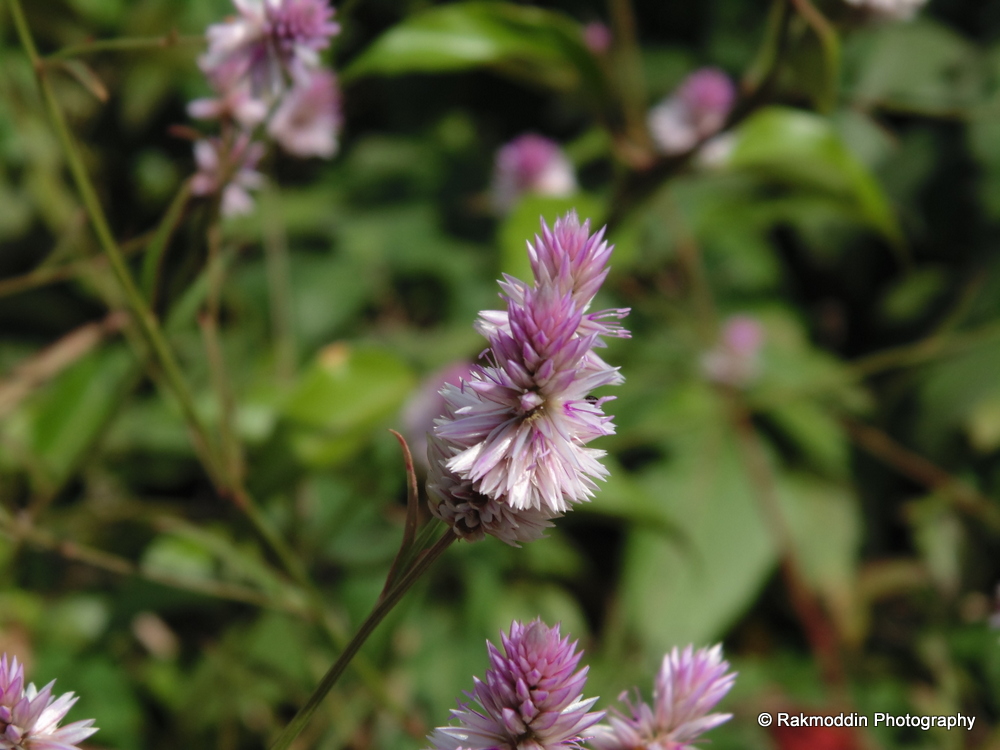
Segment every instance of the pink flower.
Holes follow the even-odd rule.
[[[873,20],[896,21],[908,20],[914,17],[918,10],[926,4],[927,0],[845,0],[848,4],[857,8],[869,15]]]
[[[551,196],[567,196],[576,191],[577,185],[573,168],[557,142],[536,134],[525,134],[513,140],[501,148],[497,153],[491,189],[491,198],[495,210],[499,213],[509,212],[516,204],[523,194],[528,193]]]
[[[758,320],[746,315],[738,315],[728,318],[723,324],[720,339],[717,345],[703,355],[701,361],[702,370],[706,378],[710,381],[736,387],[746,386],[756,378],[760,369],[760,350],[764,341],[764,330]]]
[[[224,23],[210,26],[206,34],[210,47],[198,62],[217,90],[226,91],[242,83],[248,84],[254,95],[272,99],[284,92],[288,80],[304,80],[319,64],[318,52],[328,46],[330,38],[339,32],[340,26],[331,20],[335,13],[326,0],[232,0],[240,15]]]
[[[271,118],[267,128],[268,133],[288,154],[305,159],[313,156],[328,158],[333,156],[338,148],[337,136],[342,125],[341,98],[336,76],[329,70],[319,70],[312,73],[306,81],[297,83],[284,97]]]
[[[559,627],[550,628],[539,620],[524,625],[516,621],[512,623],[509,635],[501,634],[503,652],[488,642],[490,665],[484,682],[474,677],[474,688],[469,697],[478,703],[479,711],[463,704],[451,713],[460,725],[437,728],[428,738],[438,750],[547,750],[578,748],[586,736],[584,732],[603,717],[603,712],[588,713],[597,698],[584,699],[582,694],[588,671],[586,667],[574,672],[582,654],[576,651],[576,643],[560,637]]]
[[[532,286],[510,276],[501,283],[507,311],[484,311],[477,327],[489,339],[488,366],[477,366],[468,380],[441,389],[448,408],[435,425],[434,436],[452,449],[445,468],[459,478],[470,481],[475,492],[505,503],[518,510],[535,509],[552,516],[566,512],[571,504],[588,499],[607,470],[598,460],[605,452],[585,446],[596,437],[613,434],[613,425],[601,408],[611,397],[592,398],[589,393],[598,387],[622,383],[620,373],[592,352],[604,336],[628,337],[628,333],[610,319],[624,317],[629,311],[622,309],[588,312],[591,301],[607,274],[606,263],[612,248],[602,240],[603,232],[589,234],[589,223],[581,224],[573,211],[549,229],[543,222],[543,233],[530,248],[535,281]]]
[[[251,142],[249,134],[241,133],[231,145],[218,138],[211,138],[198,141],[194,144],[195,159],[198,171],[191,179],[191,190],[194,195],[205,196],[221,193],[221,213],[226,216],[246,214],[252,211],[254,203],[248,191],[259,188],[263,181],[262,175],[255,168],[265,152],[262,144]]]
[[[648,126],[654,141],[661,152],[670,155],[685,153],[721,130],[734,104],[736,93],[733,83],[725,73],[716,68],[702,68],[688,76],[674,94],[664,100],[650,111],[648,118]]]
[[[728,671],[730,665],[722,659],[721,644],[710,649],[705,648],[694,651],[691,645],[682,652],[675,648],[665,656],[655,682],[652,707],[641,701],[638,692],[634,703],[623,693],[619,699],[628,707],[628,715],[618,713],[610,717],[609,724],[594,727],[595,734],[589,743],[594,750],[690,750],[703,733],[729,720],[732,714],[709,713],[730,690],[737,675]]]
[[[598,21],[594,21],[586,25],[583,30],[583,35],[584,43],[589,50],[596,55],[603,55],[609,50],[613,41],[613,37],[611,31],[606,24]]]
[[[266,104],[260,100],[253,98],[247,87],[236,87],[222,93],[216,98],[205,98],[197,99],[189,103],[187,109],[190,116],[196,119],[209,120],[233,120],[245,128],[251,129],[264,121],[267,115],[268,108]]]
[[[58,725],[78,699],[71,692],[54,699],[52,693],[54,680],[39,692],[32,683],[24,687],[23,667],[18,664],[16,657],[10,660],[5,653],[0,659],[0,750],[75,750],[78,744],[96,732],[93,719],[78,721],[60,728]]]

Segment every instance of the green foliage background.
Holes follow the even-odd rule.
[[[400,539],[407,488],[398,446],[389,433],[427,375],[484,347],[471,325],[478,310],[495,308],[500,273],[526,274],[525,239],[573,205],[598,227],[610,219],[614,269],[597,305],[631,307],[632,340],[613,340],[605,357],[627,376],[610,405],[618,435],[600,441],[613,474],[593,501],[563,518],[547,539],[513,550],[494,540],[454,546],[381,627],[300,741],[300,748],[415,748],[486,668],[485,643],[516,618],[544,617],[580,639],[602,707],[635,684],[648,696],[658,661],[669,647],[722,641],[741,678],[725,706],[736,718],[711,734],[716,749],[790,747],[755,725],[757,712],[774,709],[976,715],[975,732],[872,731],[877,747],[1000,747],[1000,647],[987,625],[997,581],[1000,515],[1000,2],[937,0],[909,24],[859,25],[837,0],[816,4],[832,21],[828,37],[793,14],[786,46],[768,48],[769,4],[762,1],[634,2],[639,46],[596,58],[583,47],[579,30],[627,2],[451,3],[354,0],[340,14],[344,32],[327,57],[343,75],[346,121],[340,154],[329,163],[268,159],[269,182],[252,217],[223,224],[220,336],[249,491],[306,565],[326,604],[326,629],[231,500],[219,495],[200,464],[177,402],[157,386],[163,375],[129,323],[126,302],[93,236],[4,4],[0,19],[0,649],[23,656],[33,680],[81,695],[71,718],[97,717],[96,747],[265,747],[306,697],[376,599]],[[191,201],[159,267],[146,253],[151,233],[194,166],[189,142],[176,135],[187,101],[208,92],[196,64],[202,30],[232,11],[224,0],[31,0],[25,10],[43,55],[101,38],[180,36],[161,48],[82,53],[48,69],[105,209],[194,388],[196,409],[215,436],[226,428],[200,325],[212,284],[206,260],[210,205]],[[629,159],[643,141],[627,125],[698,66],[719,65],[751,90],[769,67],[768,49],[778,54],[778,72],[742,112],[726,167]],[[485,199],[495,149],[527,130],[561,140],[579,171],[582,191],[572,199],[525,198],[508,218],[491,216]],[[705,382],[698,362],[730,314],[754,314],[767,329],[760,377],[743,392]],[[842,675],[823,674],[823,657],[839,665]]]

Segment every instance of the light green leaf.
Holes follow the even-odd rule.
[[[821,193],[840,202],[855,213],[859,221],[882,233],[889,241],[900,242],[902,235],[895,216],[881,188],[870,173],[850,152],[840,138],[831,122],[815,114],[784,107],[770,107],[755,114],[738,130],[736,142],[729,162],[732,168],[743,170],[793,188]]]
[[[433,7],[409,17],[378,39],[346,69],[345,78],[376,74],[387,75],[457,71],[486,67],[533,84],[564,90],[585,89],[588,94],[604,93],[604,80],[593,56],[584,45],[580,26],[567,17],[551,11],[505,3],[487,2],[468,2]]]

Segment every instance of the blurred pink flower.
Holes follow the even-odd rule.
[[[557,143],[540,135],[530,133],[518,137],[502,147],[497,153],[491,189],[491,198],[494,209],[499,213],[505,213],[511,210],[523,194],[530,193],[552,196],[568,196],[576,191],[577,185],[573,167]]]
[[[661,152],[668,156],[687,152],[722,129],[735,101],[736,91],[731,79],[722,71],[716,68],[702,68],[689,75],[674,93],[653,108],[648,115],[648,126],[654,141]]]
[[[576,650],[576,643],[560,637],[559,626],[551,628],[537,619],[525,625],[516,621],[512,623],[509,635],[501,634],[503,651],[488,643],[490,665],[484,682],[475,677],[473,692],[468,696],[479,705],[479,711],[464,704],[450,715],[460,724],[438,728],[428,737],[436,750],[550,750],[578,748],[586,736],[585,731],[602,718],[604,712],[589,712],[597,698],[583,699],[588,667],[575,671],[582,654]]]
[[[39,692],[33,684],[24,685],[23,667],[19,664],[16,658],[10,659],[4,653],[0,659],[0,750],[76,750],[77,745],[97,731],[93,719],[74,722],[60,728],[59,723],[78,700],[71,691],[54,699],[52,692],[55,680],[51,682]]]
[[[251,141],[249,134],[241,133],[229,147],[221,138],[210,138],[197,141],[194,145],[195,159],[198,170],[191,180],[191,190],[194,195],[205,196],[221,193],[221,213],[225,216],[246,214],[252,211],[254,203],[248,191],[259,188],[263,182],[263,177],[255,168],[264,154],[264,145]]]
[[[606,24],[598,21],[587,23],[583,30],[583,35],[584,43],[591,52],[597,55],[603,55],[609,50],[613,41],[613,37],[611,31]]]
[[[317,157],[329,158],[335,154],[338,148],[338,134],[342,125],[341,96],[336,77],[332,71],[322,69],[311,73],[306,81],[300,81],[285,95],[268,123],[267,132],[287,153],[300,158]]]
[[[263,101],[253,98],[246,86],[233,88],[221,93],[215,98],[202,98],[194,100],[188,104],[187,111],[192,118],[206,120],[233,120],[245,128],[250,129],[263,122],[267,115],[268,107]]]
[[[869,15],[874,20],[894,21],[909,20],[926,4],[927,0],[844,0],[848,4],[861,10]]]
[[[729,318],[723,323],[719,342],[702,356],[701,364],[704,375],[710,381],[735,387],[747,386],[760,372],[760,350],[764,341],[764,329],[756,318],[745,315],[737,315]]]
[[[225,91],[245,83],[249,85],[254,96],[272,100],[286,89],[288,80],[303,80],[319,63],[318,51],[328,46],[330,38],[339,32],[340,28],[332,19],[334,12],[326,0],[232,0],[239,14],[226,22],[210,26],[207,31],[208,49],[198,62],[217,90]]]
[[[627,692],[618,697],[627,706],[628,714],[610,715],[608,724],[594,727],[595,736],[588,742],[594,750],[690,750],[703,733],[729,720],[732,714],[709,713],[730,690],[737,675],[728,671],[730,665],[722,659],[721,645],[696,651],[690,645],[682,652],[675,648],[665,656],[655,681],[652,706],[645,703],[637,692],[635,701],[629,700]]]

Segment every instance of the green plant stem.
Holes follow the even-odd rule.
[[[174,355],[161,331],[157,320],[143,298],[131,275],[113,235],[78,149],[70,132],[62,111],[47,79],[44,65],[38,53],[19,0],[8,0],[19,38],[35,71],[37,81],[50,119],[63,150],[71,173],[98,240],[125,294],[127,302],[140,329],[162,370],[165,381],[179,403],[184,416],[203,455],[211,457],[210,465],[206,467],[216,484],[222,480],[222,465],[206,430],[197,415],[193,398]]]
[[[618,63],[615,68],[620,89],[627,136],[630,142],[646,150],[652,147],[645,124],[647,106],[641,56],[637,36],[634,10],[631,0],[608,0],[608,9],[613,30],[615,57]]]
[[[280,201],[276,189],[270,188],[261,195],[261,203],[264,234],[264,245],[272,329],[275,349],[275,370],[278,383],[283,386],[290,384],[294,376],[297,358],[297,352],[292,301],[289,252]]]
[[[161,49],[167,49],[180,46],[193,46],[205,43],[205,37],[201,35],[180,35],[173,31],[163,36],[157,37],[124,37],[109,39],[95,40],[65,47],[45,57],[45,61],[56,61],[88,54],[111,51],[122,52]]]
[[[191,197],[190,180],[185,180],[172,201],[148,245],[142,268],[141,280],[143,292],[150,305],[155,307],[157,282],[162,267],[163,259],[172,237],[184,216],[184,212]]]
[[[375,629],[425,571],[457,538],[450,529],[436,543],[419,557],[411,568],[400,578],[398,582],[385,596],[381,597],[339,657],[322,679],[307,701],[271,746],[270,750],[286,750],[305,727],[313,714],[317,710],[355,655]]]

